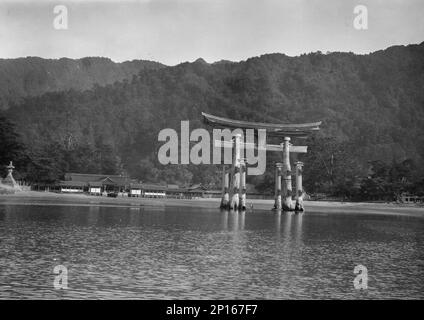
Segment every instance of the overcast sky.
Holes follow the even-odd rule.
[[[170,65],[203,57],[208,63],[224,59],[237,61],[267,53],[279,52],[292,56],[315,51],[352,51],[356,53],[366,53],[399,44],[421,43],[424,39],[424,0],[148,0],[106,1],[94,0],[88,1],[18,0],[10,1],[0,0],[0,58],[12,58],[28,56],[39,56],[45,58],[100,56],[108,57],[115,61],[138,59],[154,60]],[[64,4],[68,9],[68,30],[53,29],[54,6]],[[356,30],[353,25],[355,5],[364,4],[368,9],[368,30]]]

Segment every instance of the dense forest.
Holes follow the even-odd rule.
[[[52,92],[72,89],[79,90],[91,89],[95,85],[104,85],[127,79],[145,69],[157,69],[165,66],[156,62],[140,60],[127,61],[122,63],[116,63],[107,58],[92,57],[88,57],[80,59],[70,59],[66,58],[56,59],[44,59],[37,57],[26,57],[28,58],[6,59],[0,59],[0,110],[9,108],[11,103],[17,103],[21,102],[23,97],[37,96],[46,92]]]
[[[219,166],[187,165],[162,166],[157,162],[158,132],[165,128],[180,128],[180,120],[190,120],[191,129],[205,126],[201,121],[201,111],[243,120],[291,123],[323,121],[320,132],[306,141],[298,140],[296,144],[309,146],[309,153],[300,157],[304,163],[305,191],[312,193],[324,193],[354,199],[394,199],[404,192],[424,194],[424,44],[417,45],[397,46],[365,55],[335,52],[324,54],[320,52],[291,57],[281,54],[269,54],[235,63],[227,61],[209,64],[201,59],[171,67],[144,68],[127,79],[109,84],[101,83],[85,91],[67,87],[65,91],[47,92],[41,95],[29,97],[25,95],[10,100],[4,95],[9,108],[2,112],[1,127],[2,142],[8,140],[13,147],[2,146],[0,160],[6,164],[12,157],[17,163],[19,178],[31,181],[53,182],[61,178],[64,172],[101,173],[125,173],[144,181],[185,184],[200,183],[211,188],[219,185]],[[272,164],[280,156],[269,152],[267,171],[263,176],[248,178],[260,192],[270,191],[273,185]],[[2,71],[0,78],[7,85]]]

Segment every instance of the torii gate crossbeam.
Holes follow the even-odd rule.
[[[290,143],[291,137],[296,137],[305,138],[314,132],[319,130],[320,122],[297,124],[276,124],[253,122],[242,121],[219,117],[204,113],[202,113],[203,119],[205,123],[211,126],[221,128],[235,128],[244,130],[249,129],[265,129],[268,136],[284,138],[284,142],[279,145],[275,145],[267,144],[264,148],[268,151],[275,151],[282,152],[282,163],[276,163],[275,174],[275,200],[274,209],[289,211],[303,211],[302,162],[296,162],[296,184],[295,203],[292,198],[292,189],[290,155],[291,152],[302,153],[307,153],[307,146],[294,146]],[[241,142],[241,135],[237,134],[232,141],[214,141],[216,147],[225,147],[233,149],[233,155],[231,171],[231,177],[226,173],[225,166],[223,172],[223,192],[222,196],[221,207],[244,210],[246,206],[246,162],[240,158],[240,147],[260,149],[262,147],[252,144]]]

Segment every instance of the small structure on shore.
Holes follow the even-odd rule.
[[[407,193],[403,193],[400,198],[401,203],[410,204],[415,204],[424,203],[424,196],[420,196]]]
[[[19,185],[15,180],[13,176],[13,169],[15,169],[11,160],[8,166],[7,165],[8,172],[6,177],[0,181],[0,193],[15,193],[16,191],[20,191],[21,189]]]

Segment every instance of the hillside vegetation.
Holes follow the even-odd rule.
[[[44,59],[36,57],[26,57],[28,58],[8,59],[0,59],[0,109],[5,109],[9,108],[11,103],[17,103],[21,102],[23,97],[36,96],[48,92],[59,91],[71,89],[80,90],[84,90],[92,88],[96,84],[102,86],[126,79],[139,72],[146,69],[156,69],[164,66],[159,63],[149,61],[137,60],[129,61],[121,63],[116,63],[107,58],[89,57],[81,59],[70,59],[66,58],[58,59]]]
[[[46,93],[40,96],[25,98],[2,114],[15,125],[30,160],[21,166],[20,173],[29,180],[56,180],[66,171],[117,173],[127,173],[134,177],[147,181],[187,184],[197,182],[212,186],[219,183],[218,166],[160,166],[157,160],[158,132],[164,128],[179,128],[181,120],[190,120],[191,129],[204,126],[201,122],[201,111],[231,118],[247,120],[292,123],[323,121],[321,133],[307,141],[294,141],[298,144],[308,144],[311,152],[302,158],[305,162],[306,189],[316,192],[321,190],[351,196],[356,195],[366,179],[372,179],[377,166],[387,165],[386,180],[400,179],[410,186],[421,183],[424,160],[424,43],[417,45],[397,46],[366,55],[356,55],[352,53],[314,53],[291,57],[281,54],[269,54],[236,63],[224,61],[210,65],[201,59],[171,67],[143,68],[138,74],[116,83],[104,85],[109,79],[106,75],[98,85],[88,90],[90,81],[72,90]],[[269,163],[267,175],[248,179],[261,190],[272,190],[272,163],[280,155],[268,154]],[[393,173],[394,169],[408,162],[409,174]],[[98,71],[109,75],[115,72],[104,66]],[[34,71],[34,79],[38,79],[38,73]],[[32,58],[24,63],[31,63]]]

